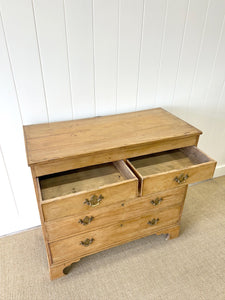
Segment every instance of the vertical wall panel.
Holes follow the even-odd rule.
[[[96,108],[96,114],[100,115],[112,113],[110,114],[115,113],[116,109],[116,99],[117,77],[117,64],[118,30],[118,0],[111,0],[107,1],[103,0],[94,0],[93,11],[94,44],[94,53],[95,75],[95,86]]]
[[[141,51],[140,70],[138,91],[137,108],[142,109],[149,108],[149,106],[153,107],[155,103],[156,92],[157,84],[157,80],[159,69],[159,63],[163,37],[164,33],[165,17],[167,0],[160,0],[155,1],[147,0],[145,6],[144,14],[143,31],[143,38]]]
[[[220,139],[224,137],[224,130],[225,124],[224,117],[218,113],[216,117],[214,113],[215,112],[214,108],[217,104],[218,99],[213,99],[209,102],[206,95],[210,94],[209,89],[212,82],[211,80],[216,64],[215,66],[218,56],[218,51],[221,38],[221,29],[223,25],[225,12],[225,2],[217,0],[218,1],[211,1],[209,7],[206,25],[199,54],[199,57],[196,65],[196,69],[192,87],[190,94],[189,105],[187,111],[187,119],[189,122],[202,129],[204,133],[200,140],[199,146],[212,156],[219,160],[219,164],[224,164],[224,157],[222,151],[217,152],[215,149],[224,148],[224,142]],[[211,131],[211,126],[216,126],[216,139],[214,139],[210,133]],[[213,150],[209,145],[215,143]],[[220,75],[218,74],[217,83],[222,79],[219,79]]]
[[[117,112],[133,111],[136,107],[138,79],[139,73],[140,51],[142,35],[143,15],[143,0],[121,0],[120,3],[120,10],[119,33],[119,42],[118,49],[119,53],[118,60],[118,78],[117,101]]]
[[[20,226],[23,228],[34,226],[40,223],[38,213],[30,170],[27,165],[24,142],[21,118],[12,75],[10,65],[7,49],[1,24],[0,22],[0,71],[0,105],[1,109],[0,128],[0,139],[2,152],[6,166],[19,214],[19,218]],[[8,201],[7,197],[4,201]],[[14,221],[12,218],[12,224]],[[9,193],[9,198],[11,197]]]
[[[72,105],[69,72],[65,26],[63,0],[54,0],[49,1],[43,0],[34,0],[34,11],[37,29],[38,40],[40,49],[40,53],[43,71],[49,116],[50,122],[55,121],[72,119],[73,115],[72,110]]]
[[[41,71],[37,46],[31,1],[27,0],[15,1],[17,0],[0,0],[0,7],[4,23],[4,27],[8,44],[8,47],[12,64],[21,111],[24,124],[40,123],[48,121]]]
[[[225,137],[225,79],[220,93],[220,97],[218,99],[218,103],[216,108],[215,115],[217,119],[217,122],[213,125],[212,135],[209,136],[213,138],[210,140],[209,138],[210,146],[209,143],[208,142],[207,146],[209,145],[209,150],[212,156],[216,157],[218,161],[217,165],[219,170],[218,175],[219,176],[225,175],[224,168],[225,170],[225,149],[224,145]],[[214,145],[214,147],[211,146]]]
[[[187,118],[189,122],[191,122],[197,126],[205,125],[202,122],[204,118],[210,118],[211,110],[215,104],[213,101],[206,106],[204,102],[210,81],[211,72],[213,71],[213,67],[218,44],[220,36],[221,29],[225,12],[225,1],[214,0],[210,2],[206,25],[200,51],[199,56],[196,67],[196,71],[194,77],[193,85],[190,92],[189,104],[189,108],[187,111]],[[207,128],[202,127],[203,130]],[[204,117],[202,116],[204,111]]]
[[[223,94],[225,86],[225,17],[224,17],[217,46],[218,46],[215,55],[212,72],[211,71],[209,83],[206,89],[206,96],[203,100],[203,107],[206,108],[206,113],[209,108],[208,118],[204,117],[201,121],[201,125],[207,132],[207,138],[203,139],[202,144],[203,148],[207,149],[208,153],[212,155],[216,155],[218,158],[218,164],[221,164],[224,160],[225,156],[225,152],[221,152],[221,150],[219,150],[224,148],[225,134],[225,99]],[[217,147],[214,146],[217,145]]]
[[[0,142],[1,146],[0,157],[0,173],[1,193],[4,200],[0,204],[0,235],[31,227],[40,223],[31,174],[27,165],[23,135],[22,124],[27,124],[61,120],[130,111],[161,106],[173,112],[203,130],[204,134],[200,139],[200,147],[218,161],[216,175],[225,175],[225,152],[224,148],[225,130],[225,1],[219,0],[57,0],[0,0]]]
[[[89,117],[95,115],[94,86],[93,55],[93,41],[92,18],[92,0],[65,0],[65,14],[67,34],[69,58],[71,77],[73,108],[74,119],[75,118]]]
[[[1,147],[0,150],[0,173],[1,191],[0,212],[0,220],[1,224],[0,229],[0,236],[8,233],[11,232],[18,230],[18,219],[19,219],[15,203],[14,202],[13,194],[10,185],[8,177],[7,172],[2,154]]]
[[[202,0],[197,1],[191,0],[190,3],[187,18],[186,26],[183,39],[183,46],[181,52],[180,63],[178,67],[177,79],[176,83],[173,97],[172,102],[173,106],[172,111],[182,118],[185,118],[186,109],[188,105],[188,99],[192,84],[196,65],[204,27],[205,22],[207,17],[207,13],[208,1]]]
[[[180,52],[182,48],[183,36],[187,14],[188,1],[172,0],[168,0],[168,9],[166,19],[165,34],[165,38],[163,42],[158,81],[156,97],[156,106],[163,106],[169,110],[171,109],[171,105],[174,89],[176,83],[176,79],[179,62]]]
[[[204,106],[210,107],[210,102],[214,104],[219,102],[221,93],[225,79],[225,9],[224,11],[224,17],[219,39],[217,45],[218,47],[215,53],[213,66],[212,71],[210,75],[210,79],[209,83],[206,88],[206,95],[205,99],[203,99]],[[213,105],[213,109],[216,113],[216,111],[218,107],[217,105]]]

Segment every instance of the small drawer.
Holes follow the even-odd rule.
[[[100,207],[106,206],[124,199],[130,199],[137,196],[138,184],[138,180],[125,163],[121,160],[116,162],[110,163],[59,173],[38,178],[39,193],[44,219],[46,221],[52,220],[72,215],[80,214],[91,213]]]
[[[148,155],[129,159],[127,163],[138,177],[140,181],[139,192],[141,195],[145,195],[159,191],[173,188],[178,186],[196,182],[212,178],[216,166],[216,162],[194,146]]]
[[[116,224],[103,228],[71,237],[66,239],[57,241],[49,244],[53,264],[66,260],[72,259],[76,260],[88,255],[101,251],[120,244],[152,234],[156,233],[166,227],[178,224],[180,217],[181,207],[166,208],[165,210],[153,212],[140,218],[123,221],[119,222]]]
[[[47,233],[47,237],[50,242],[70,236],[94,230],[101,227],[108,226],[121,221],[131,219],[148,214],[151,211],[156,211],[167,207],[176,206],[182,206],[185,198],[187,186],[182,186],[174,189],[152,194],[144,197],[140,197],[129,200],[121,201],[111,205],[94,210],[90,213],[74,216],[70,216],[50,221],[45,223],[45,228]]]

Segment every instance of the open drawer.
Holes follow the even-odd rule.
[[[80,214],[93,211],[99,207],[103,207],[119,201],[121,200],[135,198],[138,192],[138,180],[125,163],[121,160],[116,162],[103,164],[55,174],[44,176],[38,178],[39,196],[41,203],[44,220],[48,221],[67,216]]]
[[[211,178],[215,170],[216,162],[198,149],[197,147],[193,146],[167,151],[129,159],[127,163],[138,177],[140,181],[139,192],[141,195],[145,195],[179,186],[185,184],[193,183]]]

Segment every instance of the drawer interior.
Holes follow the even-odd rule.
[[[104,186],[125,181],[131,179],[135,178],[135,177],[122,160],[117,162],[109,163],[82,168],[64,172],[39,177],[39,183],[41,192],[42,200],[48,200],[53,198],[60,197],[71,194],[75,194],[80,192],[94,190],[98,189]]]
[[[180,170],[188,168],[192,166],[200,164],[211,161],[211,159],[206,155],[193,146],[187,147],[163,152],[129,159],[129,160],[133,166],[138,172],[142,177],[153,175],[160,173],[163,173],[175,170]]]

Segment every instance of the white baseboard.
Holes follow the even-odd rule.
[[[225,175],[225,165],[220,165],[222,166],[217,166],[214,174],[214,178],[217,177]]]
[[[38,226],[27,227],[29,228],[24,228],[24,229],[11,232],[1,235],[0,234],[0,238],[2,238],[13,235],[28,231],[38,228],[41,228],[41,225],[36,225]]]

